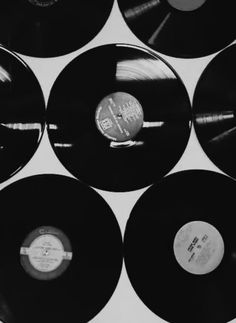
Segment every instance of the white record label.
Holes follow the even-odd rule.
[[[97,127],[102,134],[109,139],[116,142],[120,142],[127,141],[133,138],[139,132],[143,125],[143,110],[141,105],[139,101],[133,96],[127,93],[123,92],[116,92],[109,95],[104,98],[99,104],[96,110],[95,120]]]
[[[209,223],[201,221],[193,221],[183,225],[177,233],[174,240],[174,254],[177,261],[182,268],[189,272],[193,274],[206,274],[216,269],[220,263],[223,257],[224,251],[224,242],[221,235],[217,229]]]
[[[52,227],[41,227],[31,232],[24,242],[20,250],[21,262],[24,268],[29,274],[35,278],[44,280],[48,280],[57,277],[62,274],[67,267],[72,257],[71,247],[68,239],[64,233],[60,230]]]

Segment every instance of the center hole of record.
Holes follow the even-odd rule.
[[[167,0],[170,5],[174,8],[181,11],[193,11],[200,8],[206,1],[207,0]]]
[[[115,92],[103,98],[98,105],[96,109],[95,116],[96,125],[99,131],[107,138],[115,142],[124,142],[133,139],[137,134],[143,126],[144,116],[142,107],[139,101],[133,96],[127,93],[123,92]]]
[[[175,258],[180,266],[185,270],[193,274],[199,275],[206,274],[216,269],[220,264],[224,254],[224,242],[221,235],[217,229],[209,223],[201,221],[193,221],[188,223],[187,223],[179,229],[175,236],[173,245]]]
[[[60,0],[28,0],[31,4],[39,7],[48,7],[53,5]]]

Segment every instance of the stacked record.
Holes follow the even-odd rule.
[[[185,86],[175,72],[160,58],[149,51],[139,47],[122,44],[113,44],[97,47],[85,52],[68,64],[55,81],[50,94],[47,111],[47,128],[51,144],[57,156],[64,166],[76,177],[88,184],[98,188],[110,191],[128,191],[138,189],[149,185],[158,180],[172,169],[182,156],[188,141],[191,127],[191,111],[189,98]]]
[[[0,47],[0,139],[0,156],[1,160],[0,167],[0,182],[8,179],[27,164],[37,149],[44,129],[45,119],[45,106],[44,97],[40,86],[35,76],[28,66],[18,57],[4,48]]]
[[[218,0],[132,0],[128,1],[124,0],[117,0],[124,18],[131,31],[144,43],[159,52],[168,55],[177,57],[190,58],[208,55],[217,52],[234,41],[236,33],[236,26],[234,16],[234,0],[227,0],[222,6],[222,1]]]
[[[234,204],[236,185],[235,181],[224,175],[204,170],[190,170],[173,174],[166,177],[158,184],[152,186],[143,194],[134,207],[126,226],[124,241],[125,263],[130,280],[137,294],[147,307],[158,316],[169,323],[197,322],[210,323],[226,323],[236,318],[235,298],[236,280],[235,272],[236,268],[236,245]]]
[[[2,250],[0,265],[0,275],[1,321],[6,322],[47,322],[87,322],[100,312],[109,300],[115,289],[119,279],[122,266],[122,239],[120,229],[115,217],[111,210],[104,200],[92,189],[82,185],[77,180],[63,176],[46,174],[24,178],[4,188],[0,193],[0,200],[2,209],[1,224],[2,231],[0,239]]]
[[[194,120],[194,124],[197,136],[204,150],[213,163],[224,172],[236,179],[236,156],[235,152],[236,132],[236,122],[235,118],[236,104],[236,96],[235,92],[236,82],[236,69],[235,64],[236,46],[232,45],[216,56],[207,66],[201,76],[196,87],[193,103]]]
[[[96,36],[105,24],[110,14],[113,4],[113,0],[53,0],[5,0],[0,2],[0,43],[17,52],[25,55],[39,57],[49,57],[63,55],[76,50],[86,44]]]

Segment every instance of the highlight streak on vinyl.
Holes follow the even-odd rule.
[[[135,35],[143,42],[158,52],[171,56],[186,58],[192,58],[204,56],[212,54],[222,49],[234,41],[235,37],[236,27],[234,16],[234,0],[229,0],[223,6],[221,0],[161,0],[157,1],[143,0],[118,0],[118,4],[125,20],[128,26]]]
[[[109,191],[128,191],[138,189],[149,185],[163,176],[176,164],[183,153],[189,138],[191,123],[191,110],[188,94],[182,82],[173,70],[159,57],[142,48],[130,45],[121,44],[96,47],[82,54],[73,60],[61,73],[57,79],[50,93],[47,111],[47,128],[51,144],[58,158],[63,164],[74,176],[92,186]]]
[[[46,1],[38,0],[7,0],[0,3],[0,43],[17,52],[25,55],[39,57],[53,57],[67,54],[78,49],[86,44],[96,36],[105,24],[110,14],[114,1],[112,0],[50,0]]]
[[[200,126],[207,126],[211,124],[222,123],[228,120],[230,120],[234,119],[234,111],[229,111],[225,110],[227,111],[217,112],[218,111],[214,112],[215,111],[210,112],[200,113],[196,114],[195,119],[197,125]]]
[[[0,160],[0,183],[12,176],[23,167],[27,164],[37,149],[44,130],[45,122],[45,104],[43,94],[40,86],[34,74],[22,60],[12,53],[0,47]]]
[[[0,241],[2,248],[2,255],[0,260],[1,312],[0,319],[5,318],[4,322],[47,323],[57,322],[62,323],[88,322],[103,309],[109,300],[117,285],[122,267],[122,238],[119,226],[115,217],[110,208],[102,198],[92,189],[69,177],[45,174],[25,178],[6,187],[0,193],[0,203],[2,208]]]
[[[236,126],[212,138],[209,142],[210,143],[215,143],[213,142],[217,143],[224,140],[225,139],[227,139],[230,135],[234,135],[236,131]]]
[[[236,46],[234,45],[229,47],[216,56],[208,65],[203,72],[199,80],[195,90],[193,102],[194,125],[198,139],[205,152],[215,165],[228,175],[236,178],[236,156],[235,152],[236,134],[236,122],[235,118],[236,102],[235,87],[236,89],[236,71],[235,64]]]
[[[40,132],[42,128],[42,125],[38,123],[6,123],[1,123],[0,125],[5,127],[9,129],[11,129],[25,131],[38,129]]]
[[[160,33],[165,26],[165,25],[168,21],[171,16],[171,12],[167,13],[163,20],[160,24],[158,28],[156,29],[148,40],[148,44],[151,45],[155,45],[155,44]]]
[[[236,182],[225,175],[204,170],[189,170],[170,175],[144,192],[132,210],[126,226],[124,240],[125,264],[131,283],[138,296],[150,310],[162,319],[170,323],[200,323],[226,323],[236,318],[235,298],[236,280],[235,272],[236,268],[236,257],[235,213],[234,215]]]
[[[125,13],[125,17],[129,19],[133,19],[146,13],[147,13],[154,8],[160,4],[160,0],[151,0],[139,5],[131,9],[126,11]]]

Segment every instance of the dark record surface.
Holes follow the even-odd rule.
[[[236,182],[224,175],[204,170],[192,170],[177,173],[166,177],[157,185],[153,185],[143,194],[134,207],[126,226],[124,241],[125,263],[131,283],[139,297],[150,310],[163,319],[171,323],[193,322],[214,323],[227,323],[236,317],[235,301],[234,297],[236,286],[236,278],[235,274],[236,264],[235,256],[236,252],[236,244],[234,206]],[[201,221],[206,222],[215,227],[220,233],[223,239],[225,248],[223,258],[217,268],[210,272],[200,275],[191,273],[183,269],[176,260],[173,249],[173,244],[176,233],[183,225],[193,221]]]
[[[115,217],[108,205],[94,190],[81,184],[77,180],[63,176],[46,174],[29,177],[14,183],[3,189],[0,193],[1,208],[7,213],[2,214],[1,221],[2,234],[0,239],[2,247],[2,255],[0,263],[1,296],[4,300],[5,318],[12,318],[13,322],[37,323],[44,322],[78,322],[82,323],[87,322],[100,312],[112,295],[118,283],[122,266],[122,239],[120,229]],[[26,272],[21,264],[20,252],[23,242],[30,233],[43,226],[49,226],[61,230],[71,243],[72,259],[64,272],[58,278],[45,280],[36,279]],[[50,246],[43,251],[50,253],[32,259],[35,265],[42,265],[48,261],[49,266],[53,265],[53,255],[58,256]],[[42,239],[49,242],[48,235],[42,235],[39,240],[34,241],[35,247],[43,249]],[[55,237],[51,237],[51,247],[57,241]]]
[[[55,82],[50,94],[47,112],[47,127],[50,141],[58,158],[67,169],[76,177],[92,186],[109,191],[128,191],[141,188],[149,185],[163,176],[174,167],[182,155],[189,139],[191,124],[191,111],[189,98],[186,90],[182,82],[173,70],[157,56],[139,47],[121,44],[112,44],[95,48],[82,54],[72,61],[61,73]],[[121,133],[118,128],[110,127],[109,123],[120,123],[119,128],[128,126],[130,136],[128,142],[119,142]],[[96,123],[101,121],[103,112],[108,117],[103,120],[108,121],[103,134],[99,129]],[[105,136],[114,128],[115,142]],[[94,117],[99,114],[98,120]],[[102,113],[98,113],[101,107]]]
[[[45,124],[45,105],[43,93],[36,77],[26,64],[22,60],[12,53],[0,47],[0,161],[0,182],[8,179],[23,167],[28,162],[35,152],[41,139]]]
[[[15,0],[5,0],[0,2],[0,42],[4,45],[17,52],[25,55],[39,57],[52,57],[66,54],[76,50],[89,42],[92,38],[96,36],[106,22],[110,14],[113,4],[113,0]]]
[[[223,171],[236,179],[236,155],[235,151],[236,135],[236,121],[235,117],[236,107],[236,96],[235,92],[236,82],[236,67],[235,62],[236,46],[232,45],[217,55],[208,65],[203,72],[199,80],[195,90],[193,102],[194,125],[198,139],[204,150],[213,163]]]
[[[232,42],[235,38],[236,27],[234,16],[234,0],[226,0],[222,6],[222,1],[218,0],[128,0],[117,0],[124,18],[131,31],[143,42],[155,50],[159,52],[170,56],[186,58],[190,58],[199,57],[211,54],[223,48]]]

